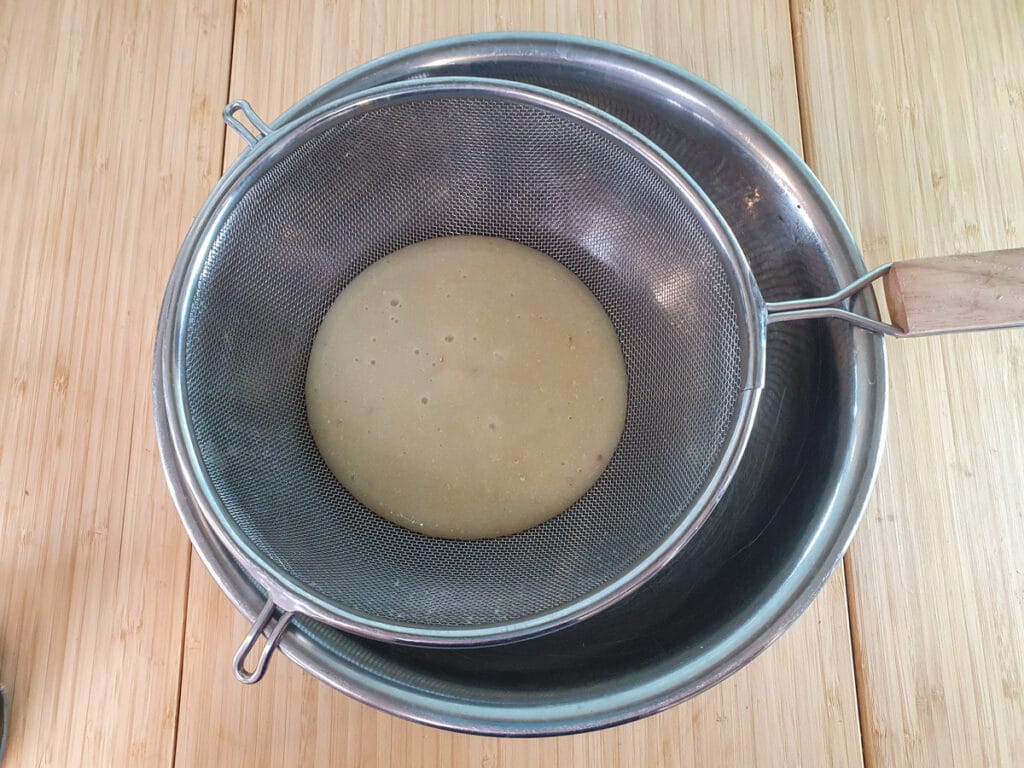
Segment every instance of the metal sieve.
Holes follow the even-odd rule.
[[[229,107],[228,118],[253,143],[221,182],[217,204],[195,223],[165,300],[175,307],[162,361],[176,453],[200,505],[233,551],[272,595],[263,624],[279,609],[300,612],[371,637],[432,644],[479,644],[527,637],[581,619],[637,587],[684,544],[722,493],[747,437],[763,371],[763,312],[747,264],[720,216],[677,166],[632,129],[580,102],[537,88],[504,82],[451,79],[390,86],[327,106],[285,128],[270,132],[243,102]],[[365,267],[390,252],[426,238],[478,233],[510,239],[542,251],[574,271],[602,304],[620,335],[630,391],[624,435],[607,469],[595,486],[567,511],[524,533],[490,540],[457,541],[428,538],[388,523],[360,505],[330,473],[311,439],[304,407],[304,378],[310,345],[321,318],[343,287]],[[233,115],[241,108],[257,132],[248,132]]]
[[[270,597],[235,658],[236,674],[247,683],[258,679],[289,621],[297,612],[376,639],[432,645],[480,645],[530,637],[584,619],[639,587],[685,545],[722,496],[746,443],[764,376],[765,327],[770,320],[839,316],[877,331],[899,330],[831,306],[856,292],[883,272],[871,273],[835,296],[766,306],[730,232],[713,206],[679,166],[628,126],[581,102],[542,89],[495,80],[440,78],[387,86],[331,103],[271,131],[243,101],[228,106],[225,118],[252,144],[221,181],[187,238],[165,297],[157,351],[173,454],[164,459],[182,477],[214,532]],[[539,527],[505,538],[467,542],[428,538],[388,523],[362,507],[331,475],[312,442],[304,413],[304,377],[311,341],[327,308],[349,280],[378,258],[419,240],[461,233],[504,237],[543,251],[573,271],[601,302],[619,333],[630,382],[626,426],[620,445],[598,483],[570,509]],[[257,637],[269,630],[268,642],[252,672],[243,667]],[[242,110],[255,133],[234,116]]]

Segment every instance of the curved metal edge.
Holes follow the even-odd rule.
[[[567,708],[550,707],[520,711],[500,707],[474,706],[470,708],[405,689],[397,694],[393,684],[351,663],[333,662],[309,636],[295,630],[284,633],[279,647],[286,656],[326,684],[359,701],[408,720],[453,731],[496,736],[541,736],[577,733],[627,723],[662,711],[697,695],[725,679],[759,656],[803,613],[834,572],[856,531],[880,465],[887,415],[887,362],[884,345],[864,335],[854,339],[854,355],[866,370],[856,370],[854,410],[861,415],[864,425],[852,442],[851,470],[827,497],[828,517],[844,511],[840,533],[800,580],[791,574],[776,589],[786,596],[773,612],[764,607],[745,622],[760,637],[756,643],[726,649],[719,662],[718,673],[695,686],[669,674],[637,703],[628,707],[592,700]],[[646,76],[691,84],[717,100],[719,109],[749,124],[748,140],[774,152],[780,167],[789,164],[795,182],[817,199],[831,226],[833,239],[864,269],[859,250],[830,197],[804,163],[776,132],[731,97],[697,77],[670,64],[624,47],[580,37],[540,34],[503,33],[452,38],[392,53],[330,81],[284,114],[273,125],[324,98],[333,98],[363,77],[389,66],[414,70],[417,56],[460,46],[470,50],[479,45],[564,42],[579,51],[611,56],[624,66],[644,68]],[[185,528],[197,552],[218,585],[242,614],[252,620],[266,600],[266,593],[244,575],[192,507],[187,491],[168,469],[168,426],[163,407],[162,385],[157,364],[153,382],[156,431],[168,485]],[[873,296],[863,295],[856,300],[867,315],[879,316]],[[857,278],[852,266],[836,264],[841,281],[849,282]],[[544,716],[556,725],[538,727]]]
[[[688,174],[659,148],[625,123],[579,100],[539,87],[506,81],[458,77],[386,85],[359,92],[349,99],[329,102],[291,124],[276,128],[234,164],[212,193],[182,247],[165,296],[166,315],[162,313],[158,329],[157,363],[162,366],[163,392],[174,396],[155,406],[167,409],[171,455],[175,458],[170,471],[182,472],[191,497],[222,543],[241,561],[279,606],[369,638],[407,644],[469,647],[527,639],[581,622],[640,588],[686,545],[723,496],[738,467],[752,428],[765,372],[765,307],[746,259],[723,218]],[[431,91],[476,89],[513,96],[549,108],[603,130],[615,129],[618,139],[642,156],[684,197],[723,252],[728,255],[741,305],[737,310],[747,354],[731,437],[722,450],[722,461],[688,513],[658,547],[613,582],[564,607],[515,622],[464,629],[396,624],[337,609],[326,597],[291,578],[271,574],[273,566],[243,533],[208,500],[217,496],[201,462],[191,434],[180,373],[185,328],[195,276],[202,267],[201,254],[233,200],[241,196],[270,163],[294,143],[305,141],[342,111],[360,110],[376,103]]]

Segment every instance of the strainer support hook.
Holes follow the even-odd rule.
[[[259,117],[247,100],[237,99],[226,106],[223,113],[223,117],[227,125],[232,128],[252,147],[269,134],[271,129],[268,124]],[[236,116],[236,112],[242,112],[249,123],[255,129],[255,133],[243,124]]]
[[[250,684],[258,682],[264,675],[271,656],[289,623],[295,615],[294,611],[284,612],[270,630],[265,645],[258,658],[254,668],[250,671],[245,668],[245,662],[253,650],[259,636],[265,632],[270,624],[277,607],[273,599],[268,599],[264,607],[256,618],[234,657],[233,664],[235,676],[241,683]]]

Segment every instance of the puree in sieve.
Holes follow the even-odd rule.
[[[476,539],[509,535],[537,525],[563,511],[583,495],[604,471],[623,432],[628,379],[615,327],[595,297],[571,271],[541,252],[500,238],[461,236],[423,241],[386,256],[362,272],[344,288],[323,319],[313,342],[306,378],[306,401],[310,428],[319,451],[336,478],[367,508],[400,526],[434,537]]]

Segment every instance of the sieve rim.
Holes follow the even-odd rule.
[[[751,431],[765,375],[766,306],[742,250],[719,212],[686,172],[651,141],[625,123],[586,103],[547,89],[511,81],[466,77],[447,77],[384,85],[327,103],[305,115],[277,125],[240,154],[214,188],[193,223],[181,247],[166,290],[157,333],[156,364],[161,382],[171,450],[164,469],[178,473],[199,511],[222,544],[282,611],[294,611],[365,637],[399,643],[453,647],[496,644],[536,636],[582,621],[639,588],[686,545],[723,496],[739,463]],[[562,606],[513,621],[469,626],[441,626],[382,620],[346,608],[284,571],[264,554],[228,515],[201,459],[186,401],[184,350],[190,310],[196,284],[223,223],[250,188],[292,150],[343,119],[382,106],[429,95],[438,96],[499,96],[547,109],[605,132],[638,154],[683,197],[713,243],[736,290],[741,349],[744,353],[737,407],[718,464],[689,509],[648,554],[610,582]]]

